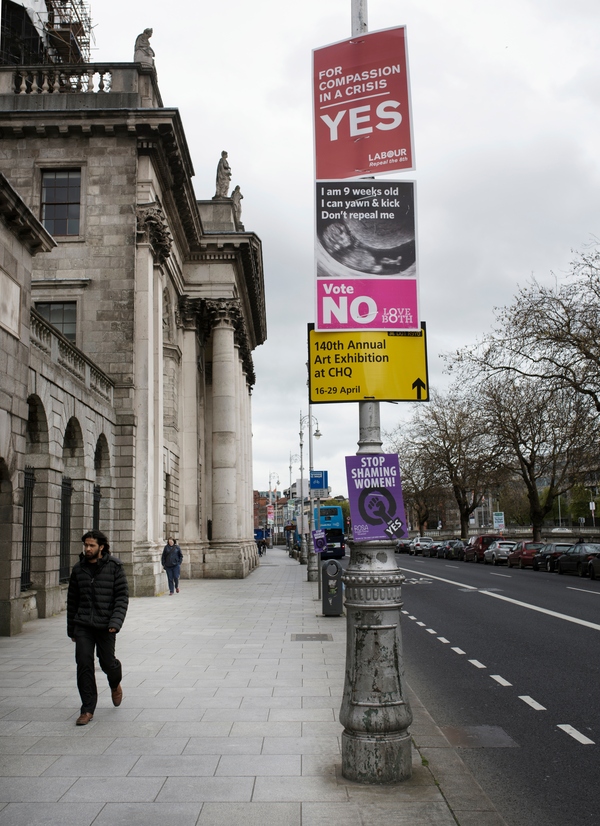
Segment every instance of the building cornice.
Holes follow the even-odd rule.
[[[32,255],[42,252],[48,252],[58,245],[34,215],[6,179],[4,175],[0,173],[0,215],[8,228],[25,246]]]

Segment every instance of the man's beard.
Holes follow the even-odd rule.
[[[103,550],[99,549],[94,553],[92,553],[88,551],[85,552],[86,560],[89,561],[94,561],[99,559]]]

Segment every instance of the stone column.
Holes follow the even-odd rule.
[[[236,503],[237,485],[236,447],[237,439],[236,368],[237,359],[234,341],[234,329],[231,317],[227,312],[222,312],[213,330],[213,425],[212,436],[213,470],[213,541],[222,542],[234,542],[239,539],[237,528],[237,507]]]
[[[135,539],[132,576],[130,582],[134,596],[151,596],[158,592],[159,585],[160,567],[154,553],[157,547],[153,533],[155,520],[153,510],[156,501],[155,444],[156,411],[155,394],[155,355],[160,352],[162,361],[162,330],[160,340],[156,341],[155,316],[155,284],[153,256],[149,242],[138,242],[136,253],[135,334],[135,412],[137,424],[135,457],[130,457],[134,460],[135,512]]]
[[[192,301],[188,305],[180,307],[181,321],[183,326],[182,349],[182,430],[180,480],[180,502],[182,531],[180,544],[184,555],[184,565],[189,561],[189,576],[193,578],[200,577],[203,562],[201,549],[202,535],[200,520],[200,481],[202,472],[203,458],[199,455],[200,439],[200,400],[199,384],[201,380],[198,364],[198,345],[196,312]]]
[[[408,730],[412,717],[405,690],[400,622],[401,610],[401,584],[404,578],[397,566],[394,545],[388,541],[371,541],[362,543],[352,543],[350,563],[343,577],[347,618],[347,646],[345,684],[340,716],[344,729],[342,736],[342,773],[347,779],[366,784],[392,783],[409,778],[412,772],[410,736]]]

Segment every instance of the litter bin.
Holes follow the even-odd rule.
[[[322,575],[322,610],[324,616],[341,616],[343,613],[343,589],[342,580],[343,568],[336,560],[331,559],[322,563],[321,573]]]

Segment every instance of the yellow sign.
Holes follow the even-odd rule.
[[[311,403],[374,401],[429,401],[425,324],[421,323],[421,331],[367,332],[318,332],[309,327],[309,394]]]

